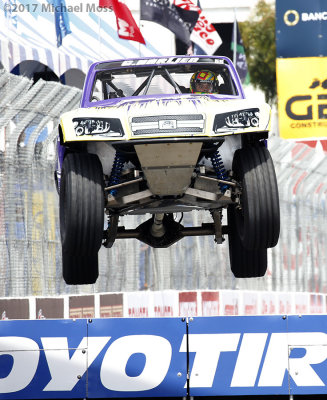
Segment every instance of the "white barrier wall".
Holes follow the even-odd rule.
[[[115,293],[103,293],[91,295],[78,295],[51,297],[0,298],[0,319],[25,319],[100,318],[113,318],[117,317],[132,318],[176,317],[219,316],[273,315],[283,315],[326,314],[326,307],[327,295],[318,293],[300,293],[245,291],[230,290],[212,291],[170,291],[154,291]]]

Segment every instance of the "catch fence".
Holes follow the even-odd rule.
[[[230,271],[227,239],[223,245],[215,245],[213,237],[187,237],[167,249],[154,249],[134,239],[118,240],[111,249],[101,248],[99,254],[100,277],[95,285],[77,286],[66,286],[61,275],[61,252],[58,211],[58,198],[53,177],[55,167],[57,127],[60,114],[79,106],[81,90],[52,82],[38,81],[34,84],[26,78],[13,75],[1,70],[0,77],[0,297],[11,296],[48,295],[147,290],[163,290],[226,289],[327,292],[327,215],[326,210],[327,176],[327,157],[323,152],[299,143],[283,141],[275,135],[269,141],[269,147],[275,164],[280,192],[281,212],[281,236],[278,245],[269,251],[269,267],[265,277],[253,279],[235,279]],[[210,221],[210,213],[195,212],[184,214],[183,225],[188,226]],[[120,220],[128,228],[134,228],[146,219],[139,216],[128,216]]]

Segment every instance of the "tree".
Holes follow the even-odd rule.
[[[275,9],[273,4],[269,4],[264,0],[259,0],[255,9],[249,20],[239,24],[242,37],[245,49],[250,77],[251,82],[255,88],[259,88],[264,92],[266,101],[271,104],[275,102],[277,94],[276,81],[276,54],[275,31]]]

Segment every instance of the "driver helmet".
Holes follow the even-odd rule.
[[[194,73],[191,78],[190,83],[190,87],[191,93],[199,94],[212,93],[218,93],[218,82],[217,77],[215,73],[209,70],[201,70],[199,71]]]

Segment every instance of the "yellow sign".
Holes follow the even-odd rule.
[[[277,58],[277,82],[279,123],[280,136],[285,139],[319,139],[327,137],[327,57],[309,57],[305,58]]]

